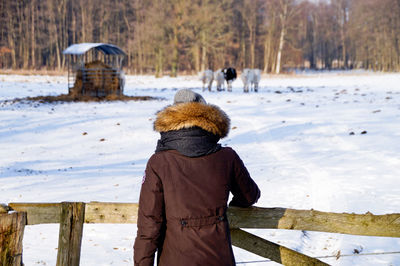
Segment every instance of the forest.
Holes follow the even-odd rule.
[[[289,72],[294,69],[352,69],[359,68],[377,71],[400,71],[400,0],[213,0],[85,0],[20,0],[16,1],[0,0],[0,69],[27,69],[36,70],[45,69],[62,71],[66,69],[66,59],[61,52],[71,44],[85,42],[99,42],[115,44],[125,51],[124,70],[131,74],[153,74],[157,76],[184,74],[193,74],[208,68],[215,69],[231,66],[239,69],[248,68],[258,68],[267,73],[278,73]]]

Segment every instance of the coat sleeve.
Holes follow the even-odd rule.
[[[260,196],[260,191],[257,185],[250,176],[250,175],[244,164],[238,155],[235,152],[235,156],[233,162],[233,176],[231,182],[231,190],[233,197],[229,205],[232,206],[244,207],[248,207],[256,203]]]
[[[162,183],[159,177],[152,167],[150,159],[147,165],[144,176],[140,194],[137,227],[138,227],[136,239],[134,245],[134,266],[141,266],[154,265],[154,256],[156,251],[161,252],[165,231],[165,222],[164,199]]]

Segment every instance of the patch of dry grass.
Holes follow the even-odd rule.
[[[156,100],[160,100],[161,98],[154,97],[148,96],[137,96],[115,95],[110,95],[103,97],[97,97],[82,95],[73,96],[66,94],[62,94],[57,96],[40,96],[32,97],[18,98],[10,100],[5,100],[4,103],[32,102],[44,103],[71,102],[99,102],[122,101],[141,101]]]

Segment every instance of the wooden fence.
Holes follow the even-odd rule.
[[[244,208],[230,207],[227,212],[231,230],[232,244],[255,254],[285,265],[328,265],[315,258],[310,257],[259,237],[245,231],[239,228],[281,229],[315,231],[358,235],[371,236],[400,237],[400,214],[374,215],[370,213],[364,214],[331,213],[312,210],[299,210],[280,208],[262,208],[256,207]],[[53,223],[60,223],[57,263],[58,266],[70,266],[79,265],[83,227],[83,223],[113,223],[117,224],[136,223],[137,219],[138,204],[131,203],[79,202],[64,202],[60,203],[10,203],[6,205],[0,205],[0,265],[22,265],[22,241],[24,226],[29,225]]]

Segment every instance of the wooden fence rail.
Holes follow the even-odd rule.
[[[231,230],[232,244],[248,251],[285,265],[327,265],[326,263],[251,234],[239,228],[279,229],[300,230],[326,232],[370,236],[400,237],[400,213],[381,215],[374,215],[370,213],[362,214],[333,213],[310,210],[299,210],[280,208],[264,208],[254,207],[246,208],[230,207],[227,212]],[[63,202],[61,203],[10,203],[6,205],[0,205],[0,220],[9,212],[26,213],[23,223],[29,225],[52,223],[60,223],[60,228],[57,261],[57,266],[66,265],[70,266],[79,265],[82,235],[84,223],[132,224],[137,222],[138,203],[117,203],[95,202],[86,203],[80,202]],[[6,241],[1,241],[0,250],[5,250]],[[0,265],[21,265],[17,263]]]

